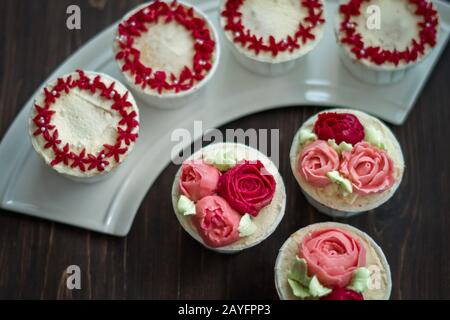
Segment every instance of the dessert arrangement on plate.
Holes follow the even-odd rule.
[[[96,182],[117,171],[138,142],[141,123],[138,105],[133,95],[151,106],[162,108],[182,107],[197,97],[216,73],[221,55],[220,41],[213,21],[196,7],[181,1],[165,1],[157,0],[139,6],[125,15],[118,25],[112,43],[115,61],[126,86],[105,73],[77,70],[50,81],[36,96],[28,118],[28,130],[32,145],[37,153],[54,172],[78,182]],[[261,243],[274,232],[284,216],[287,196],[282,177],[274,163],[258,150],[238,143],[215,143],[201,149],[184,161],[175,177],[172,189],[172,202],[176,217],[184,230],[206,248],[222,253],[236,253]],[[318,113],[303,123],[293,139],[289,158],[293,174],[308,202],[320,212],[335,218],[344,218],[375,209],[385,203],[394,195],[402,180],[405,166],[401,147],[390,129],[378,119],[363,112],[349,109],[334,109]],[[381,249],[367,234],[348,225],[336,223],[319,223],[302,228],[293,234],[280,249],[275,268],[275,283],[280,299],[365,300],[390,298],[391,278],[388,264]],[[334,30],[342,62],[356,78],[379,85],[400,81],[407,71],[425,59],[436,46],[439,37],[440,19],[434,3],[427,0],[347,0],[342,2],[335,13]],[[319,45],[324,35],[327,22],[325,14],[326,2],[322,0],[220,0],[218,21],[221,37],[238,62],[246,69],[263,76],[278,76],[290,71]],[[371,28],[369,22],[374,9],[381,12],[380,26]]]
[[[172,190],[172,201],[177,218],[184,229],[195,239],[208,248],[221,253],[235,253],[259,244],[274,232],[284,215],[286,202],[286,193],[283,181],[274,163],[266,156],[257,150],[242,144],[232,143],[216,143],[208,146],[200,150],[184,161],[175,178]]]
[[[303,124],[295,136],[290,150],[290,159],[292,171],[302,191],[309,202],[319,211],[333,217],[348,217],[377,208],[391,198],[401,183],[405,166],[401,148],[397,140],[388,127],[379,120],[360,111],[341,109],[333,109],[314,115]]]
[[[349,225],[331,222],[314,224],[296,231],[282,246],[276,259],[275,272],[275,284],[280,300],[312,299],[329,300],[389,300],[392,285],[390,269],[382,250],[367,234]]]

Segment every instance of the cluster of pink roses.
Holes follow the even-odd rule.
[[[331,181],[326,174],[332,171],[337,171],[351,181],[353,188],[357,194],[364,195],[379,193],[389,189],[394,184],[393,169],[393,163],[389,156],[382,150],[371,145],[363,140],[365,136],[364,128],[357,117],[353,114],[345,113],[326,112],[319,114],[314,126],[314,131],[319,139],[305,147],[300,156],[298,166],[300,174],[305,181],[318,188],[325,187],[331,183]],[[343,142],[354,145],[351,151],[343,151],[341,157],[327,142],[329,139],[333,139],[338,144]]]
[[[231,244],[239,239],[239,225],[242,214],[248,213],[253,216],[257,216],[260,210],[271,203],[275,191],[276,183],[274,177],[268,173],[263,164],[259,161],[250,162],[244,161],[237,164],[232,168],[223,173],[213,166],[199,160],[183,162],[179,185],[181,193],[196,203],[196,213],[192,219],[194,225],[206,244],[212,247],[219,247]]]

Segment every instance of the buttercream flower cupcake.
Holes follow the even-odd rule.
[[[220,48],[216,32],[208,17],[195,7],[180,1],[163,1],[157,0],[139,6],[127,14],[119,24],[114,45],[115,58],[121,71],[128,83],[139,96],[151,105],[164,108],[179,107],[184,105],[193,99],[212,77],[216,70],[219,62]]]
[[[440,22],[438,13],[433,2],[429,0],[348,0],[339,6],[339,10],[335,26],[336,37],[340,48],[342,60],[351,73],[361,80],[377,84],[385,84],[400,81],[405,75],[408,69],[422,61],[433,49],[437,43]]]
[[[33,147],[46,163],[54,170],[64,176],[83,182],[93,182],[98,180],[115,169],[124,161],[135,145],[139,130],[139,112],[134,98],[121,83],[105,74],[93,72],[85,72],[80,70],[66,75],[48,83],[45,87],[35,98],[34,105],[31,109],[29,121],[29,131]]]
[[[219,143],[207,146],[193,155],[183,163],[175,178],[172,190],[172,200],[176,215],[183,228],[195,239],[209,249],[222,253],[235,253],[258,244],[272,234],[282,219],[285,209],[286,195],[283,181],[274,163],[268,158],[257,150],[241,144],[229,143]]]
[[[245,68],[262,75],[279,75],[290,71],[300,59],[316,47],[323,35],[325,20],[324,5],[322,0],[221,0],[221,13],[220,22],[224,36],[235,57]]]
[[[365,233],[349,225],[328,222],[314,224],[299,230],[290,236],[279,251],[275,267],[275,284],[280,300],[302,300],[306,299],[335,300],[389,300],[392,285],[390,269],[383,252],[377,244]]]
[[[400,184],[403,176],[404,168],[404,161],[400,145],[390,130],[379,120],[360,111],[341,109],[336,109],[328,111],[321,112],[307,120],[295,135],[291,148],[290,154],[291,168],[307,200],[322,213],[335,217],[348,217],[377,208],[391,198]]]

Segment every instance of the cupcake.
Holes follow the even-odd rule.
[[[308,201],[321,212],[330,216],[342,218],[351,216],[377,208],[391,198],[400,184],[403,176],[404,168],[404,161],[400,145],[390,130],[379,120],[360,111],[341,109],[328,110],[312,117],[305,122],[295,136],[291,148],[290,155],[291,167],[294,175]]]
[[[280,75],[290,71],[301,58],[316,47],[322,38],[324,30],[325,17],[323,0],[221,0],[221,13],[220,22],[225,39],[237,60],[246,68],[261,75]]]
[[[83,182],[92,182],[98,180],[115,169],[123,162],[134,146],[139,133],[139,112],[134,98],[120,82],[104,74],[93,72],[87,72],[79,71],[65,75],[47,84],[44,88],[35,98],[34,105],[31,109],[29,121],[29,131],[32,144],[35,150],[52,169],[64,176]]]
[[[115,58],[118,65],[127,82],[140,97],[151,105],[164,108],[177,107],[183,106],[193,99],[212,77],[218,67],[220,52],[216,32],[207,16],[194,7],[179,1],[155,1],[141,5],[127,14],[119,24],[114,45]]]
[[[335,27],[336,38],[340,49],[340,54],[344,64],[352,74],[361,80],[376,84],[386,84],[400,81],[405,75],[408,69],[422,61],[433,49],[437,43],[440,20],[434,4],[431,0],[348,0],[339,6]]]
[[[196,240],[209,249],[222,253],[236,253],[242,250],[257,245],[273,233],[283,217],[285,209],[286,195],[283,181],[274,163],[268,158],[257,150],[241,144],[229,143],[220,143],[210,145],[200,150],[184,161],[175,178],[172,190],[172,200],[175,213],[182,227]]]
[[[275,266],[275,284],[280,300],[303,300],[307,299],[334,300],[389,300],[392,285],[390,269],[382,250],[367,234],[349,225],[329,222],[330,223],[317,223],[301,229],[290,236],[280,249]]]

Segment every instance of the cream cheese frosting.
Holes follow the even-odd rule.
[[[364,127],[369,126],[378,130],[381,134],[383,138],[385,150],[393,162],[393,169],[394,185],[390,188],[380,193],[361,195],[354,194],[344,195],[337,189],[339,188],[334,182],[322,188],[318,188],[305,181],[298,171],[298,165],[299,157],[303,149],[307,146],[300,143],[300,133],[306,129],[312,130],[318,115],[315,115],[307,120],[302,126],[294,138],[290,155],[291,167],[295,177],[305,194],[326,207],[343,212],[359,212],[372,210],[385,202],[392,197],[400,184],[403,176],[404,168],[404,160],[400,145],[395,137],[389,129],[379,120],[362,112],[354,110],[338,109],[331,109],[324,112],[349,113],[355,115]]]
[[[122,118],[118,111],[110,109],[114,101],[102,97],[99,89],[94,93],[74,87],[67,93],[62,93],[49,108],[54,111],[51,123],[58,131],[61,148],[67,144],[71,152],[78,154],[84,150],[86,155],[91,154],[96,155],[104,149],[104,145],[115,145],[118,134],[118,125]],[[59,173],[74,177],[84,178],[94,176],[111,171],[122,161],[133,148],[135,143],[131,142],[126,151],[120,157],[120,161],[109,161],[102,173],[98,170],[91,170],[81,171],[79,167],[74,167],[62,162],[50,166]],[[29,124],[29,130],[33,147],[44,159],[49,166],[55,158],[55,151],[51,148],[44,148],[47,142],[42,135],[34,135],[37,126],[32,121],[37,116],[36,108],[31,109]],[[85,72],[86,76],[93,82],[95,77],[100,76],[100,80],[108,87],[114,83],[115,92],[122,96],[129,91],[121,83],[107,75],[93,72]],[[128,100],[133,105],[127,110],[136,112],[135,120],[139,122],[139,112],[134,98],[129,93]],[[44,105],[45,95],[41,92],[35,97],[35,105]],[[70,78],[74,80],[79,79],[79,73],[70,73],[60,78],[66,80]],[[49,90],[57,84],[56,80],[46,84]],[[136,127],[134,133],[139,132]]]
[[[140,30],[140,34],[133,37],[133,43],[131,47],[139,52],[139,62],[146,68],[152,71],[147,75],[140,75],[141,81],[137,81],[136,75],[122,69],[125,63],[122,59],[116,59],[122,73],[130,85],[139,92],[150,96],[177,97],[185,95],[198,89],[209,79],[214,72],[218,64],[217,35],[207,16],[192,6],[179,1],[160,0],[157,2],[177,5],[182,7],[186,10],[192,9],[193,18],[203,20],[211,38],[215,43],[211,58],[199,62],[203,68],[207,63],[211,65],[208,71],[203,70],[201,79],[195,78],[196,68],[195,61],[198,54],[197,45],[205,42],[193,37],[193,33],[175,19],[167,22],[163,16],[150,23],[145,23],[145,31]],[[179,89],[165,88],[160,92],[149,85],[142,86],[142,82],[147,82],[158,72],[164,72],[166,84],[182,84],[182,73],[187,67],[191,73],[186,79],[185,84],[192,79],[192,83],[188,89]],[[127,25],[127,21],[135,15],[150,9],[151,3],[145,3],[132,10],[122,19],[121,24]],[[128,41],[126,37],[120,35],[118,30],[113,46],[113,50],[116,55],[122,50],[119,43]]]
[[[414,61],[405,61],[401,57],[397,64],[387,61],[381,64],[378,64],[366,58],[358,58],[357,61],[367,67],[374,70],[384,70],[388,71],[404,69],[421,61],[431,52],[434,46],[427,44],[422,44],[420,34],[421,28],[433,26],[430,22],[425,23],[423,16],[417,14],[417,6],[408,0],[371,0],[361,2],[360,15],[352,15],[350,24],[360,36],[365,48],[362,52],[366,52],[366,48],[377,47],[390,52],[398,52],[411,51],[414,42],[423,46],[422,51]],[[344,20],[344,14],[338,13],[335,26],[335,32],[341,44],[341,48],[348,56],[355,57],[351,47],[343,43],[341,38],[346,32],[341,28],[341,24]],[[435,23],[437,24],[437,39],[439,31],[439,17],[436,11]],[[375,25],[375,15],[379,13],[379,26]],[[432,0],[426,2],[433,6]],[[429,10],[436,10],[432,6]]]
[[[270,235],[276,228],[284,215],[286,198],[286,194],[284,184],[282,178],[273,162],[266,156],[257,150],[241,144],[227,143],[216,143],[199,150],[185,161],[206,159],[215,154],[219,150],[227,149],[227,151],[235,150],[237,161],[248,160],[260,160],[270,174],[272,174],[276,182],[276,189],[271,203],[262,209],[257,216],[253,218],[253,222],[257,227],[256,231],[249,236],[241,238],[232,244],[218,248],[213,248],[213,250],[229,253],[236,252],[258,244]],[[181,168],[175,177],[172,189],[172,199],[174,210],[179,221],[185,230],[195,239],[207,247],[195,228],[190,217],[177,213],[177,203],[181,193],[178,182],[181,174]]]
[[[245,0],[239,10],[242,16],[242,23],[245,29],[249,30],[251,34],[258,38],[262,38],[264,42],[268,43],[271,36],[278,42],[281,41],[289,36],[294,37],[300,25],[308,15],[308,9],[298,0]],[[299,39],[300,48],[292,51],[287,51],[279,52],[275,58],[271,52],[262,51],[257,54],[253,51],[247,49],[240,44],[234,42],[234,34],[230,31],[225,31],[226,38],[242,53],[258,61],[271,62],[275,63],[288,61],[304,55],[313,49],[321,39],[323,35],[323,22],[313,27],[310,31],[316,38],[303,44]],[[220,12],[224,11],[227,0],[222,0]],[[226,18],[222,16],[220,20],[223,28],[227,23]]]
[[[306,235],[315,230],[331,228],[338,228],[347,232],[360,241],[366,252],[366,267],[371,273],[370,279],[371,283],[368,290],[363,293],[364,300],[385,300],[389,299],[392,285],[391,280],[390,268],[380,247],[365,233],[351,226],[343,224],[331,222],[314,224],[299,230],[290,236],[280,250],[276,261],[275,270],[275,284],[281,300],[294,300],[299,299],[293,295],[292,290],[287,281],[289,271],[295,260],[299,252],[299,246]]]

